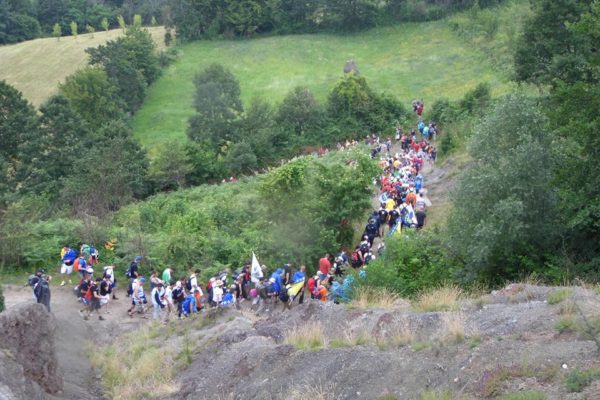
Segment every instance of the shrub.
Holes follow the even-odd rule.
[[[560,319],[555,323],[554,328],[560,333],[568,333],[576,331],[578,326],[577,322],[573,316],[568,315]]]
[[[439,124],[447,124],[453,122],[457,117],[457,112],[455,106],[446,98],[442,98],[435,101],[434,102],[431,107],[431,111],[429,113],[429,119],[434,121]]]
[[[491,101],[491,88],[490,84],[486,82],[483,82],[478,84],[475,88],[467,92],[463,98],[459,103],[460,110],[469,114],[482,115],[487,109]]]
[[[547,300],[548,304],[556,304],[561,302],[567,299],[570,295],[570,290],[568,289],[559,289],[549,294]]]
[[[569,392],[580,392],[586,387],[591,384],[591,382],[595,380],[600,379],[600,367],[596,367],[588,370],[583,371],[579,369],[574,370],[566,377],[565,383]]]
[[[502,395],[499,399],[502,400],[544,400],[547,398],[545,394],[541,392],[535,391],[524,391],[522,392],[510,393]]]
[[[402,234],[395,235],[387,239],[385,254],[368,265],[366,284],[371,286],[388,288],[401,295],[411,296],[426,288],[435,287],[450,279],[452,275],[452,268],[441,245],[434,240],[433,234],[423,232],[403,231]]]

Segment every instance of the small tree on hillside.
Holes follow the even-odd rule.
[[[56,38],[57,38],[58,41],[62,35],[62,29],[60,24],[56,23],[53,26],[52,32],[52,36]]]
[[[308,88],[302,87],[297,87],[290,91],[280,106],[277,113],[276,120],[283,128],[290,131],[299,136],[303,136],[309,131],[316,128],[320,123],[323,117],[321,110],[313,95]]]
[[[119,25],[119,26],[125,33],[126,27],[126,23],[124,17],[122,15],[118,15],[117,17],[117,21]]]
[[[133,18],[133,27],[136,28],[141,28],[142,26],[142,19],[141,15],[137,14],[135,14]]]
[[[194,78],[196,90],[194,104],[197,114],[190,118],[187,135],[193,140],[201,142],[209,141],[217,152],[227,141],[235,141],[235,124],[244,110],[240,97],[241,93],[239,83],[232,73],[219,64],[212,64]]]
[[[70,24],[71,33],[74,38],[76,38],[78,33],[78,26],[76,22],[74,21],[73,20]]]
[[[155,16],[152,16],[151,21],[151,25],[153,26],[157,26],[158,24],[157,20],[156,20]]]
[[[90,34],[92,38],[94,37],[95,29],[95,28],[88,24],[87,26],[86,24],[86,33]]]
[[[109,29],[109,22],[107,18],[105,16],[101,21],[101,27],[106,31],[110,30]]]

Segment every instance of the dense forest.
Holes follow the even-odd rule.
[[[324,104],[319,104],[306,87],[292,90],[279,105],[257,100],[243,107],[238,79],[224,66],[216,64],[198,72],[193,82],[195,115],[188,120],[187,143],[171,144],[152,159],[132,136],[129,117],[143,105],[146,89],[157,79],[169,59],[156,53],[152,40],[139,23],[127,29],[125,36],[89,51],[91,65],[66,79],[59,92],[36,111],[15,89],[0,81],[0,263],[5,267],[32,267],[54,263],[60,245],[84,240],[98,244],[114,239],[119,245],[106,247],[105,260],[121,262],[143,252],[149,265],[199,265],[209,269],[242,265],[252,250],[259,250],[264,259],[274,264],[289,260],[311,263],[326,251],[334,252],[353,243],[352,225],[370,209],[371,182],[377,171],[365,148],[350,154],[332,154],[324,158],[300,157],[282,165],[280,160],[294,158],[304,149],[330,145],[348,138],[361,138],[372,132],[387,132],[408,119],[403,100],[371,90],[364,75],[347,74],[336,83]],[[600,170],[599,115],[598,2],[537,0],[513,48],[515,90],[507,95],[494,99],[484,82],[457,101],[437,100],[425,116],[443,126],[439,150],[448,157],[463,143],[473,163],[459,178],[446,225],[419,233],[412,238],[395,237],[388,239],[386,255],[369,265],[369,282],[409,294],[444,281],[492,284],[534,273],[556,283],[577,278],[599,280],[600,250]],[[217,20],[205,22],[218,30],[196,27],[190,35],[173,14],[178,34],[190,39],[230,33],[231,27]],[[378,9],[369,1],[357,1],[342,10]],[[220,2],[207,0],[192,3],[209,7],[221,19]],[[207,185],[231,176],[247,176],[235,184]],[[283,23],[254,31],[296,31]],[[338,1],[305,2],[333,7]],[[426,2],[432,6],[450,6],[456,2]],[[245,10],[259,1],[243,2]],[[414,3],[389,1],[383,5]],[[292,2],[267,2],[283,6]],[[233,30],[236,36],[251,33]],[[299,31],[315,29],[306,25]]]

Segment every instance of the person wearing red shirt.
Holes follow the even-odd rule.
[[[326,277],[329,273],[331,266],[331,264],[329,260],[329,255],[327,252],[324,257],[322,257],[319,261],[319,270],[320,274],[325,276]]]

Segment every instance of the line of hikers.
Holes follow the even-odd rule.
[[[427,207],[431,204],[424,194],[424,179],[421,171],[426,160],[435,162],[435,149],[427,138],[435,139],[436,125],[430,122],[427,135],[423,132],[426,128],[419,117],[417,128],[421,134],[421,140],[417,140],[415,129],[411,130],[411,136],[403,135],[400,127],[396,131],[396,152],[392,153],[394,146],[390,138],[382,142],[376,134],[365,137],[365,143],[371,145],[371,157],[378,158],[383,173],[373,181],[379,186],[379,208],[370,215],[360,241],[352,251],[342,250],[332,257],[327,253],[319,259],[317,273],[308,277],[304,264],[295,269],[290,262],[268,274],[267,266],[259,264],[254,253],[251,261],[233,273],[228,268],[209,278],[203,286],[199,281],[201,271],[197,269],[177,278],[175,269],[171,267],[165,268],[160,275],[153,270],[147,278],[141,275],[139,265],[143,256],[136,256],[126,271],[127,295],[132,301],[127,313],[132,317],[138,315],[144,318],[151,305],[153,312],[153,318],[167,321],[175,314],[180,318],[190,317],[208,307],[239,307],[243,301],[249,301],[251,309],[260,312],[268,304],[280,303],[288,309],[296,299],[303,304],[306,290],[311,299],[338,302],[347,301],[354,282],[354,274],[346,274],[350,268],[356,269],[359,277],[365,277],[367,265],[385,252],[384,240],[378,240],[375,250],[376,238],[383,239],[386,234],[391,235],[405,228],[422,228],[425,222]],[[61,251],[61,286],[72,283],[71,277],[74,271],[80,274],[80,279],[74,291],[82,306],[80,313],[86,321],[96,311],[100,320],[104,319],[102,310],[108,305],[110,298],[117,300],[116,293],[117,284],[116,267],[111,265],[103,267],[94,279],[94,269],[98,264],[100,254],[93,245],[79,243],[75,249],[65,245]],[[49,290],[48,281],[43,272],[36,274],[32,285],[40,294],[47,289],[47,293],[43,296],[49,308]],[[148,284],[150,300],[145,296]]]

